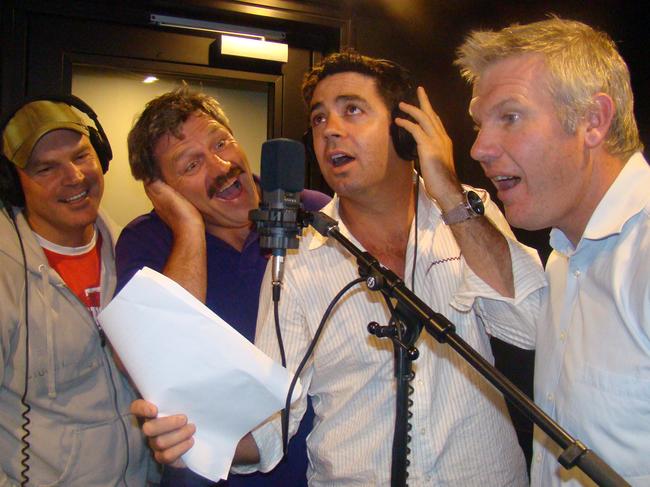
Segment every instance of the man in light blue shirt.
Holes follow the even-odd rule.
[[[609,36],[583,24],[554,17],[541,22],[511,26],[498,32],[473,32],[459,50],[458,66],[474,87],[470,110],[479,130],[471,152],[496,187],[510,225],[531,230],[551,227],[552,252],[546,267],[549,286],[543,297],[543,311],[535,327],[490,321],[489,332],[516,345],[536,349],[535,401],[571,434],[592,449],[632,485],[650,485],[650,213],[650,168],[644,158],[633,111],[633,100],[628,69]],[[561,448],[536,428],[531,481],[534,486],[574,485],[578,487],[595,484],[576,468],[567,471],[556,462]]]

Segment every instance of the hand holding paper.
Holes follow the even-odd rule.
[[[289,373],[263,353],[175,282],[148,268],[144,268],[136,274],[99,316],[99,320],[106,333],[143,397],[158,406],[160,415],[183,413],[196,425],[195,446],[182,457],[189,468],[212,480],[227,477],[237,443],[247,433],[283,407],[291,378]],[[300,389],[299,383],[293,397],[299,397]]]

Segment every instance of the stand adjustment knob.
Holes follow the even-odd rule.
[[[369,333],[379,338],[392,337],[396,336],[397,332],[396,327],[391,325],[385,326],[379,325],[378,323],[373,321],[368,324],[367,328]]]

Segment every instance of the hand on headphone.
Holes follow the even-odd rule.
[[[166,225],[171,228],[172,232],[175,236],[188,236],[190,230],[199,231],[202,235],[205,230],[203,219],[199,211],[194,205],[178,192],[161,180],[157,179],[144,184],[145,192],[152,203],[156,212]]]
[[[419,107],[403,102],[399,103],[399,108],[413,118],[415,122],[402,118],[396,118],[395,123],[411,133],[416,142],[422,176],[428,193],[443,207],[448,206],[454,206],[458,203],[462,190],[456,174],[453,157],[453,144],[446,131],[442,122],[432,107],[425,91],[422,87],[418,87],[417,92]],[[449,205],[445,205],[447,200],[452,200]]]

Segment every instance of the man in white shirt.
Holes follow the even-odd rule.
[[[322,173],[337,195],[323,211],[340,221],[340,231],[396,273],[429,305],[455,322],[459,334],[491,361],[488,337],[480,325],[479,301],[499,300],[498,320],[515,319],[513,302],[530,316],[538,309],[538,290],[545,284],[536,254],[515,242],[503,216],[483,191],[461,186],[455,175],[451,143],[422,88],[415,89],[405,69],[389,61],[344,52],[329,56],[306,76],[302,91],[309,111],[313,149]],[[387,324],[391,313],[380,295],[358,285],[337,304],[301,377],[304,393],[291,410],[289,435],[295,431],[306,405],[306,394],[312,395],[316,419],[307,442],[310,460],[309,485],[388,485],[391,474],[391,448],[395,418],[395,389],[392,346],[365,331],[369,320]],[[525,465],[502,397],[450,349],[424,333],[417,343],[421,355],[414,364],[408,485],[527,485]],[[358,276],[356,261],[336,242],[309,231],[302,240],[300,252],[287,258],[279,315],[288,368],[295,370],[308,347],[327,305],[344,285]],[[182,417],[151,420],[144,426],[159,459],[172,461],[191,445],[192,426]],[[237,467],[237,471],[270,470],[282,457],[280,422],[277,415],[252,432],[257,463]],[[275,359],[280,357],[274,326],[269,268],[261,293],[256,344]],[[152,411],[146,403],[136,403],[133,409],[145,416]],[[417,177],[413,161],[417,154],[423,177]]]
[[[544,295],[545,310],[535,327],[522,323],[485,320],[489,333],[521,347],[536,349],[535,400],[542,408],[633,485],[650,485],[650,196],[650,168],[641,153],[643,149],[633,112],[633,99],[628,69],[609,36],[579,22],[553,18],[541,22],[511,26],[497,32],[473,32],[460,48],[458,62],[465,77],[474,84],[470,111],[479,130],[471,153],[495,185],[509,222],[514,226],[529,229],[552,228],[550,241],[554,250],[546,266],[549,286]],[[531,479],[534,486],[576,485],[595,485],[577,468],[566,471],[556,461],[560,449],[540,430],[536,428]],[[490,315],[490,303],[483,310]]]

